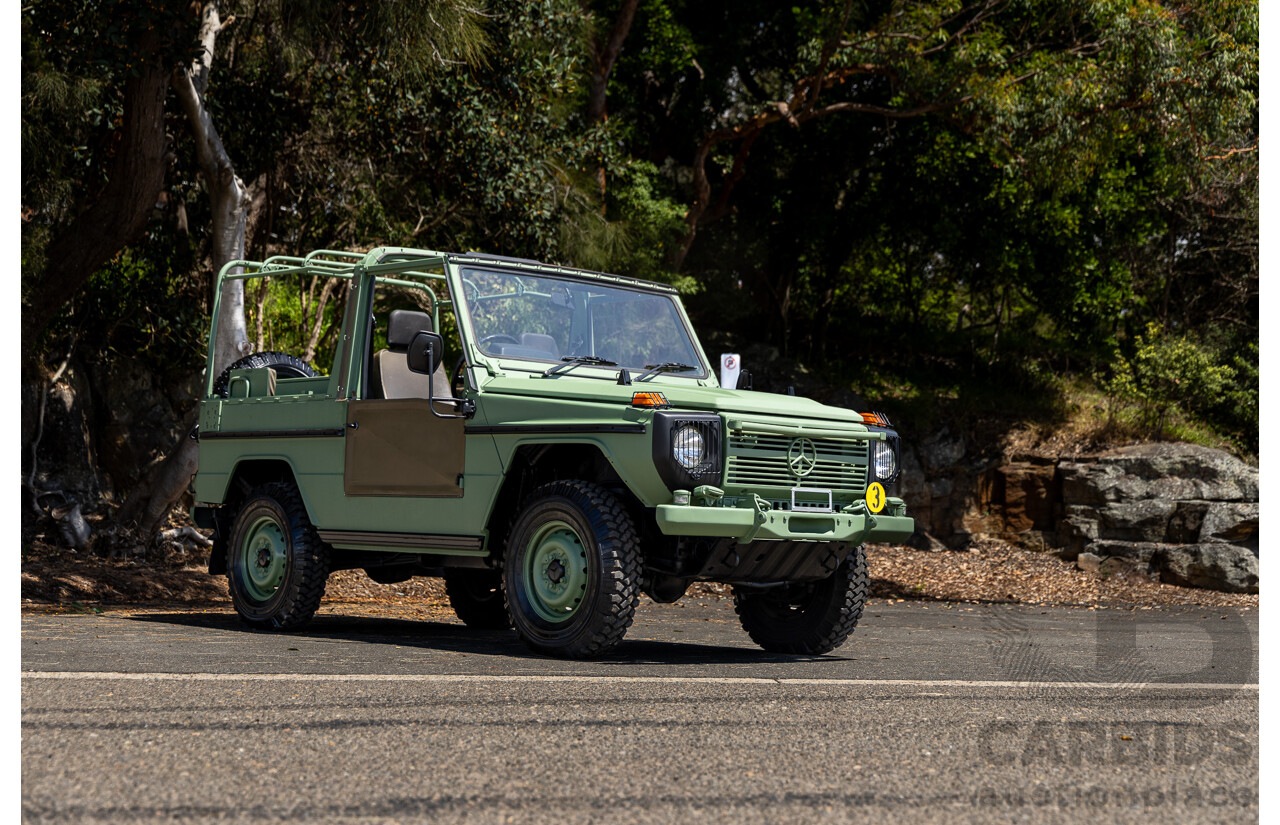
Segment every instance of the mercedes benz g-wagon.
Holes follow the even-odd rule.
[[[720,387],[676,292],[667,285],[492,255],[381,247],[365,254],[328,251],[227,264],[218,281],[245,279],[248,294],[257,295],[263,278],[335,285],[332,346],[310,364],[287,352],[258,352],[215,371],[219,304],[214,304],[205,390],[198,421],[199,460],[193,518],[216,533],[209,570],[228,576],[235,609],[250,624],[279,630],[303,627],[318,609],[330,571],[357,567],[384,584],[420,575],[441,576],[458,618],[476,628],[513,628],[534,650],[565,657],[596,656],[620,644],[643,592],[662,604],[677,601],[695,581],[729,583],[743,629],[766,651],[821,654],[842,645],[859,619],[868,589],[864,542],[906,540],[914,528],[893,488],[899,472],[899,438],[882,415],[831,407],[800,397]]]

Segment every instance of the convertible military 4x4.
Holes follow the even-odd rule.
[[[693,581],[729,582],[743,628],[766,651],[821,654],[842,645],[859,619],[868,589],[864,541],[904,541],[914,530],[901,499],[891,496],[898,473],[898,437],[883,416],[830,407],[801,397],[719,387],[676,292],[665,285],[519,259],[382,247],[366,254],[320,251],[305,256],[228,263],[218,279],[333,279],[346,299],[330,358],[314,366],[282,352],[257,352],[217,372],[213,368],[219,305],[214,303],[206,386],[198,420],[199,470],[195,480],[195,521],[216,531],[210,571],[228,575],[235,609],[250,625],[297,629],[313,618],[331,570],[362,567],[374,580],[390,584],[417,575],[442,576],[455,613],[470,627],[513,628],[531,648],[556,656],[600,655],[622,641],[642,592],[661,603],[675,602]]]

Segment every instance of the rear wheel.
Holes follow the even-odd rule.
[[[478,629],[505,629],[510,627],[502,585],[502,577],[500,571],[461,569],[444,571],[444,580],[446,591],[455,614],[468,627]]]
[[[743,628],[757,645],[771,652],[811,655],[825,654],[845,643],[860,618],[866,600],[868,580],[864,547],[858,545],[830,577],[816,582],[797,582],[766,590],[734,587],[735,608]]]
[[[251,625],[275,629],[295,629],[310,622],[322,599],[329,568],[328,548],[319,538],[309,519],[296,487],[288,483],[271,483],[255,489],[237,513],[230,541],[228,565],[229,588],[234,606],[241,618]]]
[[[573,658],[601,655],[619,644],[633,619],[640,592],[641,565],[638,540],[632,519],[616,496],[596,484],[583,481],[564,481],[541,486],[530,495],[508,538],[504,576],[507,604],[511,622],[521,637],[533,649],[552,655]]]

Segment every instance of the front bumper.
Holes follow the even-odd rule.
[[[664,535],[679,536],[733,538],[744,543],[758,540],[821,541],[857,543],[870,542],[905,542],[914,533],[914,520],[910,517],[881,514],[817,513],[734,507],[712,507],[668,504],[657,506],[656,521]]]

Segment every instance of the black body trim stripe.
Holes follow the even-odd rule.
[[[199,439],[230,438],[305,438],[328,437],[344,437],[344,428],[325,428],[322,429],[265,430],[227,431],[205,432],[199,433]]]
[[[644,434],[648,431],[646,425],[637,423],[635,424],[613,424],[593,425],[589,424],[523,425],[519,424],[469,427],[464,431],[468,434],[488,434],[492,435],[523,434]]]
[[[483,536],[467,536],[361,531],[329,530],[318,530],[318,534],[323,541],[333,544],[352,544],[390,547],[423,548],[446,550],[481,550],[483,546]]]

